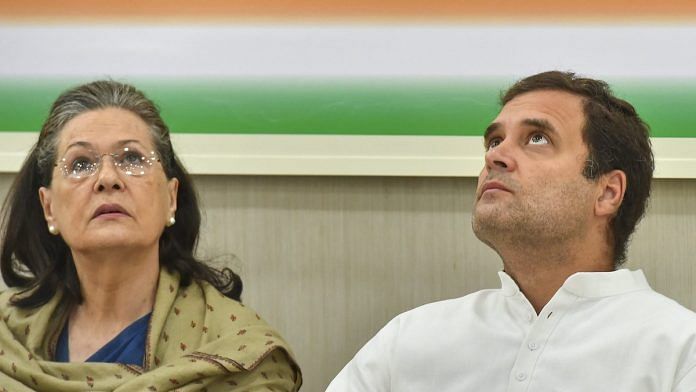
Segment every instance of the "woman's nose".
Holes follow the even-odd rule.
[[[95,190],[99,192],[110,189],[117,190],[123,189],[124,185],[120,171],[118,168],[113,156],[105,153],[101,158],[99,166],[96,173],[97,179],[95,182]]]

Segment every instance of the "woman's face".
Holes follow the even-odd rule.
[[[107,108],[83,113],[70,120],[60,132],[56,151],[57,165],[53,170],[51,186],[39,188],[39,193],[47,224],[55,226],[72,251],[85,252],[110,249],[150,249],[156,247],[166,224],[175,213],[178,182],[177,178],[167,179],[161,163],[155,159],[142,166],[137,158],[138,152],[149,153],[155,150],[151,135],[145,122],[136,115],[123,109]],[[89,176],[88,163],[97,161],[99,155],[102,159],[93,174]],[[110,153],[119,153],[120,157],[116,158]]]

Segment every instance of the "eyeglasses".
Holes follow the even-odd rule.
[[[113,160],[114,166],[129,176],[143,176],[148,174],[151,170],[154,164],[160,160],[154,151],[146,152],[143,148],[136,146],[130,146],[121,148],[114,152],[101,154],[84,146],[76,146],[68,150],[63,158],[54,165],[59,168],[64,177],[76,180],[80,180],[93,175],[98,172],[103,162],[103,156],[111,156]]]

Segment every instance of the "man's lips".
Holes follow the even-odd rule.
[[[127,216],[131,216],[123,207],[118,204],[112,203],[107,204],[103,204],[98,207],[95,211],[92,217],[93,219],[101,216],[108,217]]]
[[[511,193],[513,192],[499,181],[491,180],[493,181],[489,181],[485,182],[481,189],[480,194],[481,195],[488,191],[503,191]]]

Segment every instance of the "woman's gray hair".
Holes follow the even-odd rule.
[[[130,85],[110,80],[101,80],[79,86],[63,93],[54,103],[40,133],[36,148],[37,152],[37,161],[43,181],[46,186],[50,185],[52,172],[55,162],[59,136],[60,132],[69,121],[81,114],[89,111],[110,108],[120,108],[131,112],[139,117],[148,125],[154,144],[168,178],[171,178],[171,167],[172,151],[169,130],[160,116],[159,109],[141,91]]]

